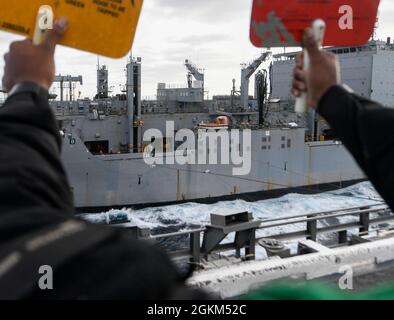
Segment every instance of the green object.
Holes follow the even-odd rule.
[[[281,283],[255,291],[242,297],[243,300],[394,300],[394,282],[381,287],[372,289],[363,293],[359,293],[349,290],[342,290],[317,282],[308,282],[303,284],[296,283],[298,284]]]

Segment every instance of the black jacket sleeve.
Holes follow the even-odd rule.
[[[74,211],[72,195],[60,158],[61,144],[61,139],[53,113],[50,109],[46,92],[43,89],[41,94],[27,93],[19,93],[10,97],[0,109],[0,217],[4,225],[8,225],[3,221],[8,218],[13,220],[17,219],[18,213],[28,219],[27,212],[31,213],[35,212],[39,215],[44,215],[48,212],[56,216],[72,215]]]
[[[0,246],[13,238],[46,226],[56,224],[72,217],[74,211],[71,191],[60,159],[61,139],[54,116],[49,107],[47,94],[40,94],[20,93],[9,98],[0,110]],[[180,276],[167,255],[160,250],[146,243],[132,240],[127,234],[118,230],[119,238],[110,242],[102,243],[86,252],[82,252],[55,270],[56,278],[56,290],[42,291],[35,285],[30,298],[35,299],[204,299],[208,298],[204,292],[187,288],[184,279]],[[60,251],[53,254],[62,254]]]
[[[346,146],[377,190],[392,209],[394,209],[394,116],[394,109],[387,108],[369,100],[350,93],[340,86],[333,86],[322,98],[318,107],[318,111],[328,122],[332,128],[335,134]]]

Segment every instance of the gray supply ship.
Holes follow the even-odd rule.
[[[82,81],[82,77],[57,76],[56,81],[60,86],[60,101],[52,99],[51,104],[64,134],[63,158],[73,191],[77,208],[83,211],[129,206],[142,206],[189,201],[216,201],[221,199],[240,198],[251,200],[278,195],[293,190],[309,192],[346,186],[364,179],[363,174],[343,145],[333,137],[329,126],[313,111],[304,115],[294,113],[294,100],[290,92],[292,71],[296,52],[275,55],[265,52],[256,60],[241,69],[241,88],[237,91],[235,79],[230,95],[215,96],[211,99],[205,99],[205,73],[186,59],[187,83],[184,88],[174,87],[162,83],[158,84],[156,100],[141,100],[142,59],[131,58],[127,66],[127,82],[122,94],[110,97],[107,67],[99,66],[97,72],[97,94],[95,99],[73,100],[73,83]],[[175,121],[174,130],[190,129],[196,132],[238,129],[242,132],[251,129],[251,169],[249,174],[240,176],[233,175],[234,164],[171,164],[149,165],[144,158],[144,151],[149,143],[142,139],[147,130],[154,128],[166,133],[166,121]],[[394,45],[388,42],[373,41],[362,47],[328,48],[340,56],[343,83],[350,85],[359,95],[374,99],[388,106],[394,106],[391,71],[394,67]],[[164,136],[160,142],[161,150],[155,150],[155,157],[174,157],[173,150],[180,144],[170,137]],[[255,74],[255,96],[249,96],[249,80]],[[64,101],[64,91],[69,88],[69,101]],[[258,71],[261,65],[271,65],[263,69]],[[210,150],[207,145],[207,154],[217,150]],[[242,141],[238,149],[243,150]]]

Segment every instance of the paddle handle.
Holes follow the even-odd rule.
[[[318,19],[313,22],[312,27],[313,32],[317,42],[318,42],[319,46],[320,47],[321,47],[323,42],[326,28],[326,25],[324,21],[320,19]],[[306,113],[308,110],[308,97],[306,92],[304,92],[300,97],[296,98],[295,109],[296,113]],[[304,70],[308,70],[310,65],[310,60],[308,52],[304,49],[303,51],[304,57]]]
[[[53,10],[51,6],[46,5],[42,5],[39,9],[38,11],[34,33],[32,41],[34,45],[40,45],[45,38],[45,36],[49,29],[53,28],[54,16]]]

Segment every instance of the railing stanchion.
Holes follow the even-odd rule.
[[[312,221],[307,221],[307,232],[309,236],[307,238],[308,240],[317,241],[317,220],[310,220]],[[309,216],[306,218],[314,218],[314,216]]]
[[[347,230],[342,231],[338,232],[338,243],[341,244],[346,244],[348,241],[348,234]]]
[[[365,212],[360,214],[360,224],[361,226],[359,230],[360,233],[368,234],[370,225],[370,212]],[[365,209],[369,209],[367,208],[362,208]]]
[[[199,263],[200,265],[201,248],[200,239],[201,239],[200,235],[200,231],[196,232],[192,232],[194,233],[190,234],[190,241],[191,259],[192,265],[194,269]]]

